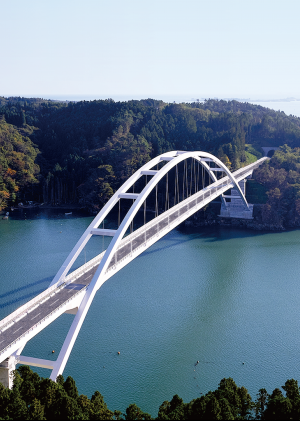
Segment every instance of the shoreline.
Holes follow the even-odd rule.
[[[299,229],[300,226],[288,226],[272,224],[267,224],[260,222],[254,217],[254,219],[230,218],[219,217],[218,215],[202,217],[196,213],[183,222],[186,227],[198,227],[221,226],[248,229],[252,231],[279,232],[290,230]],[[16,212],[27,210],[25,211],[38,210],[58,210],[69,212],[76,211],[88,214],[95,217],[95,215],[88,210],[78,204],[66,204],[60,205],[42,204],[37,206],[27,205],[20,207],[15,207],[13,211],[11,208],[4,209],[0,211],[0,218],[6,215],[6,212],[9,212],[8,218]]]
[[[43,209],[47,209],[68,210],[81,210],[86,211],[86,208],[83,207],[79,205],[73,204],[56,205],[46,204],[40,204],[36,205],[29,205],[19,206],[13,207],[13,206],[5,208],[0,211],[0,215],[4,214],[7,212],[11,213],[12,212],[23,210]]]
[[[202,227],[218,226],[239,228],[248,229],[252,231],[279,232],[283,232],[289,230],[299,229],[300,227],[295,226],[293,227],[286,227],[282,225],[270,224],[266,224],[260,223],[252,219],[253,220],[238,218],[221,218],[221,217],[217,219],[196,221],[188,220],[185,221],[185,225],[189,227]]]
[[[36,207],[43,209],[58,209],[77,210],[85,210],[86,212],[86,208],[85,208],[78,204],[73,204],[55,205],[47,204],[43,204]]]
[[[81,213],[83,217],[84,216],[92,216],[91,212],[90,212],[85,208],[75,204],[67,205],[56,205],[45,204],[41,205],[36,206],[32,205],[27,205],[20,207],[9,207],[5,209],[0,210],[0,220],[9,220],[10,218],[15,219],[13,218],[20,219],[25,215],[26,220],[26,212],[28,216],[42,212],[46,213],[50,211],[50,212],[68,214],[76,214],[78,217]]]

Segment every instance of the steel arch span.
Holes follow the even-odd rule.
[[[103,283],[145,250],[186,219],[218,196],[226,203],[223,193],[230,188],[235,188],[244,204],[245,212],[250,212],[248,204],[240,188],[238,182],[243,179],[262,163],[264,158],[237,171],[233,175],[220,160],[211,154],[199,151],[172,151],[160,155],[148,162],[138,170],[121,186],[97,215],[83,234],[61,267],[47,290],[20,308],[0,322],[0,336],[10,331],[11,327],[16,328],[21,319],[24,325],[14,332],[20,331],[20,335],[4,348],[0,346],[0,361],[12,357],[15,363],[23,363],[52,369],[50,379],[55,380],[63,371],[83,322],[96,293]],[[151,192],[157,188],[159,182],[181,163],[186,161],[190,159],[206,172],[212,183],[205,187],[192,193],[192,188],[187,196],[138,229],[126,236],[128,230],[136,214],[144,205]],[[36,358],[22,356],[21,353],[26,343],[40,331],[66,311],[76,314],[56,361],[43,360]],[[72,266],[90,239],[96,235],[111,237],[111,242],[105,251],[75,271],[68,274]],[[116,230],[99,228],[110,213],[122,199],[132,200],[132,204]],[[27,315],[38,307],[41,311],[42,317],[34,326],[24,327]],[[145,178],[145,186],[140,193],[129,192],[140,178]],[[47,313],[53,295],[63,298],[53,301],[58,303],[56,308]],[[92,278],[90,282],[80,281],[88,272]],[[70,293],[67,300],[62,297],[67,288]],[[218,171],[223,176],[218,179],[215,175]],[[76,291],[77,285],[82,286]]]
[[[173,151],[158,156],[147,163],[132,175],[116,192],[97,215],[77,243],[60,269],[50,285],[59,284],[64,278],[92,235],[106,235],[114,237],[102,260],[97,272],[102,272],[106,270],[109,263],[110,259],[120,243],[134,217],[140,209],[151,192],[159,182],[170,170],[181,162],[189,158],[193,158],[200,163],[213,181],[216,183],[217,179],[214,173],[216,170],[224,172],[229,178],[237,190],[246,208],[250,209],[240,187],[234,176],[224,164],[217,158],[211,154],[204,152],[189,152]],[[133,199],[135,201],[116,231],[100,229],[98,228],[119,201],[122,199]],[[147,184],[140,194],[126,192],[144,175],[154,176]],[[159,170],[151,169],[164,161],[168,163]],[[218,167],[211,168],[206,162],[214,162]]]
[[[210,160],[216,164],[218,168],[225,172],[239,193],[244,203],[246,208],[248,208],[248,204],[237,182],[234,177],[228,169],[221,161],[211,154],[203,152],[186,152],[176,151],[163,154],[153,159],[133,174],[118,190],[98,214],[87,229],[70,254],[54,279],[51,285],[59,283],[69,270],[77,257],[93,234],[113,235],[113,238],[102,259],[83,299],[62,348],[57,361],[57,365],[53,370],[50,377],[53,381],[62,373],[83,322],[90,306],[97,291],[108,278],[104,275],[108,268],[109,264],[134,217],[143,204],[145,200],[158,183],[175,165],[189,158],[193,158],[200,162],[213,180],[217,181],[213,171],[209,167],[205,159]],[[126,198],[135,200],[116,232],[107,232],[98,228],[110,212],[121,198]],[[144,175],[152,175],[153,177],[147,184],[140,194],[126,193],[139,178]],[[167,164],[158,171],[152,169],[162,161],[167,161]],[[149,243],[147,249],[153,243]]]

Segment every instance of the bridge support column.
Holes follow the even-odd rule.
[[[239,193],[236,188],[231,188],[231,196],[223,196],[229,198],[230,198],[231,202],[227,202],[227,206],[221,205],[220,217],[236,218],[247,219],[252,219],[253,211],[253,205],[249,204],[249,209],[246,209],[242,199],[240,198]],[[246,179],[243,179],[238,183],[241,190],[245,197],[246,189]]]
[[[0,383],[2,383],[4,387],[7,387],[11,389],[13,385],[13,371],[15,370],[16,366],[16,362],[14,357],[10,357],[0,363]]]

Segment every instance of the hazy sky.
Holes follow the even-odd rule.
[[[187,95],[198,97],[281,98],[291,96],[300,97],[300,49],[299,0],[0,0],[1,55],[0,72],[0,96],[89,95],[101,96],[128,95],[158,97],[163,94]]]

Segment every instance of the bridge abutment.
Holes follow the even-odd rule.
[[[232,188],[230,196],[223,196],[231,201],[221,205],[220,217],[229,218],[253,219],[253,205],[249,203],[249,209],[246,209],[242,199],[240,197],[238,192],[236,188]],[[246,195],[246,183],[247,179],[243,179],[238,183],[243,194]]]
[[[14,357],[10,357],[1,362],[0,365],[0,384],[1,382],[4,387],[7,387],[11,389],[13,385],[13,372],[16,368],[15,359]]]

